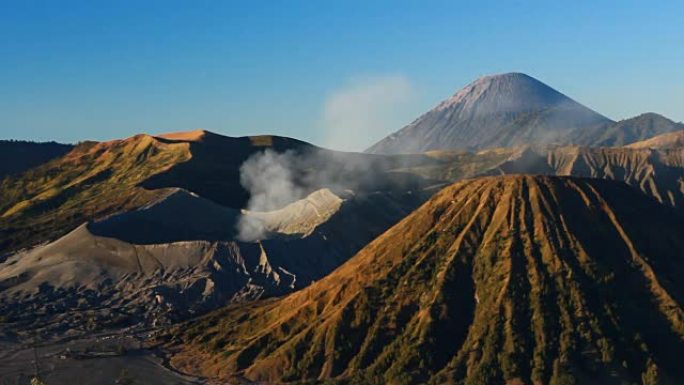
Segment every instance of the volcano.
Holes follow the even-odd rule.
[[[329,276],[287,297],[225,308],[174,330],[171,342],[176,352],[171,362],[178,369],[215,377],[275,383],[390,384],[639,384],[683,383],[684,375],[680,360],[684,353],[684,283],[684,220],[679,213],[621,182],[583,178],[510,175],[461,181],[440,191],[417,210],[379,237]]]
[[[565,138],[577,129],[587,129],[612,124],[611,120],[580,104],[536,79],[521,73],[507,73],[498,75],[485,76],[468,85],[407,126],[370,147],[367,151],[373,153],[416,153],[432,150],[455,149],[475,149],[512,146],[534,143],[542,144],[555,143],[565,143]]]

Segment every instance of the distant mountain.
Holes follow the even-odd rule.
[[[0,140],[0,179],[5,176],[22,172],[46,162],[52,159],[63,155],[72,149],[73,145],[57,143],[58,142],[46,142],[42,143],[38,142],[7,140]]]
[[[653,113],[646,113],[636,117],[620,121],[615,123],[583,130],[576,130],[568,141],[575,144],[596,147],[624,146],[636,142],[648,139],[661,134],[684,130],[684,124],[675,122],[661,115]]]
[[[175,329],[171,341],[175,354],[170,363],[180,370],[219,378],[272,383],[378,384],[675,384],[684,382],[684,370],[680,358],[684,353],[684,283],[684,217],[623,183],[594,179],[530,176],[507,176],[470,179],[444,189],[413,213],[379,237],[335,272],[305,289],[281,299],[232,306]]]
[[[519,73],[507,73],[499,75],[486,76],[471,83],[407,126],[370,147],[366,152],[382,154],[417,153],[433,150],[456,149],[475,149],[513,146],[536,143],[560,143],[573,131],[612,124],[611,120],[585,107],[541,82],[527,75]]]
[[[425,155],[432,158],[434,162],[400,168],[403,173],[419,175],[429,179],[447,181],[456,181],[466,178],[490,175],[525,174],[587,177],[621,181],[667,205],[680,208],[684,207],[684,146],[666,146],[662,149],[652,148],[613,147],[597,148],[574,146],[560,146],[544,145],[482,150],[475,153],[459,151],[432,151]]]
[[[481,173],[481,175],[517,174],[533,174],[571,176],[606,179],[622,181],[669,206],[684,208],[684,147],[656,150],[646,148],[636,149],[620,147],[610,148],[594,148],[571,146],[562,147],[526,147],[512,150],[508,159],[490,170]]]
[[[626,147],[633,148],[639,148],[662,149],[684,148],[684,130],[682,130],[655,136],[649,139],[633,143]]]

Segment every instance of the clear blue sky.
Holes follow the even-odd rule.
[[[483,74],[513,71],[526,72],[614,120],[649,111],[659,112],[677,121],[684,119],[684,1],[637,2],[483,1],[254,1],[54,1],[0,0],[0,138],[71,141],[124,137],[140,132],[154,133],[202,128],[230,135],[273,133],[325,144],[331,128],[346,124],[379,126],[366,138],[363,134],[350,147],[361,146],[404,125],[464,85]],[[362,114],[374,115],[372,120],[348,123],[338,117],[361,109]],[[362,106],[354,105],[354,100],[365,100]]]

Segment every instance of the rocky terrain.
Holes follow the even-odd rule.
[[[284,294],[303,287],[329,273],[384,230],[403,217],[430,195],[430,191],[390,195],[379,193],[339,197],[329,190],[320,190],[281,209],[271,212],[242,212],[224,207],[183,190],[177,189],[165,197],[143,208],[82,225],[56,241],[8,256],[0,266],[0,305],[3,309],[4,334],[11,335],[40,332],[45,335],[73,335],[125,327],[156,327],[186,319],[230,303],[247,301]],[[267,230],[268,236],[256,242],[243,242],[235,240],[236,222],[245,217]]]
[[[649,383],[679,384],[684,378],[679,358],[684,352],[684,288],[677,278],[684,274],[684,218],[673,210],[621,182],[567,177],[503,176],[466,180],[444,189],[409,216],[381,236],[326,278],[288,297],[225,308],[175,330],[171,344],[177,349],[171,363],[183,371],[239,381],[245,379],[275,383],[407,384],[423,383],[493,384]]]
[[[5,195],[21,189],[35,192],[17,203],[6,202],[3,222],[9,238],[39,245],[12,252],[7,248],[0,264],[0,305],[5,309],[3,335],[39,330],[46,335],[74,335],[118,328],[162,326],[187,319],[225,305],[287,294],[321,279],[425,201],[446,183],[476,176],[514,174],[568,175],[624,181],[668,206],[680,207],[684,201],[684,154],[680,148],[623,148],[592,148],[569,146],[529,146],[484,150],[478,152],[434,151],[422,155],[392,156],[335,153],[295,141],[299,154],[289,157],[292,146],[286,145],[282,154],[288,154],[293,184],[299,183],[306,195],[273,210],[243,209],[250,205],[235,190],[245,191],[240,181],[239,160],[262,154],[254,143],[273,145],[273,138],[247,139],[223,137],[203,131],[156,136],[138,136],[120,141],[87,145],[15,179]],[[15,226],[23,222],[32,229],[32,237],[23,239]],[[67,233],[52,239],[41,231],[45,228]],[[212,164],[214,173],[197,178],[205,164]],[[81,207],[94,207],[75,216],[63,215]],[[178,186],[186,186],[217,198],[213,200]],[[245,239],[243,232],[260,235]],[[320,165],[313,171],[306,164]],[[328,171],[337,170],[342,177]],[[230,150],[243,149],[244,154]]]
[[[402,172],[413,173],[437,180],[454,181],[470,177],[488,175],[517,174],[530,174],[589,177],[622,181],[653,197],[659,201],[670,206],[681,207],[684,202],[684,149],[680,146],[664,146],[660,149],[650,145],[641,146],[640,142],[628,147],[616,147],[598,148],[574,146],[525,146],[484,150],[478,152],[436,151],[426,153],[435,159],[434,163],[404,168]],[[677,137],[673,134],[663,138]],[[663,140],[657,137],[653,140]]]
[[[220,205],[238,210],[246,207],[251,194],[241,185],[241,165],[253,155],[260,155],[267,151],[282,155],[281,159],[299,193],[286,203],[290,203],[322,188],[349,189],[355,192],[402,191],[421,188],[438,182],[394,171],[402,166],[417,165],[431,161],[425,156],[390,157],[338,152],[321,149],[294,139],[270,136],[260,136],[236,138],[223,136],[204,131],[153,136],[144,134],[120,140],[99,143],[89,142],[80,144],[67,154],[21,174],[0,181],[0,252],[6,252],[48,241],[53,241],[85,222],[140,208],[167,194],[169,188],[182,188]]]
[[[682,355],[682,289],[675,279],[681,272],[684,189],[684,154],[681,124],[651,113],[615,123],[532,78],[522,74],[504,74],[481,78],[364,154],[330,151],[295,139],[273,136],[228,137],[201,130],[154,135],[142,134],[119,140],[60,146],[0,142],[21,160],[0,179],[0,381],[18,381],[32,365],[33,346],[42,346],[55,383],[78,371],[113,374],[129,364],[144,381],[200,384],[215,381],[318,384],[555,384],[678,384],[684,377],[674,358]],[[126,339],[126,355],[113,350],[109,339]]]

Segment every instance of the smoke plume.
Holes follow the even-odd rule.
[[[346,151],[361,151],[402,125],[410,118],[407,109],[414,96],[414,88],[406,77],[401,75],[386,75],[363,78],[353,81],[334,91],[327,98],[324,104],[321,126],[324,135],[323,142],[325,147]]]
[[[269,149],[256,154],[247,159],[240,167],[240,183],[251,194],[245,210],[250,211],[272,211],[280,208],[305,196],[305,191],[302,186],[297,185],[293,177],[293,164],[296,156],[290,151],[278,153]],[[265,230],[259,221],[247,215],[242,215],[238,223],[238,239],[245,241],[251,241],[263,239]]]

